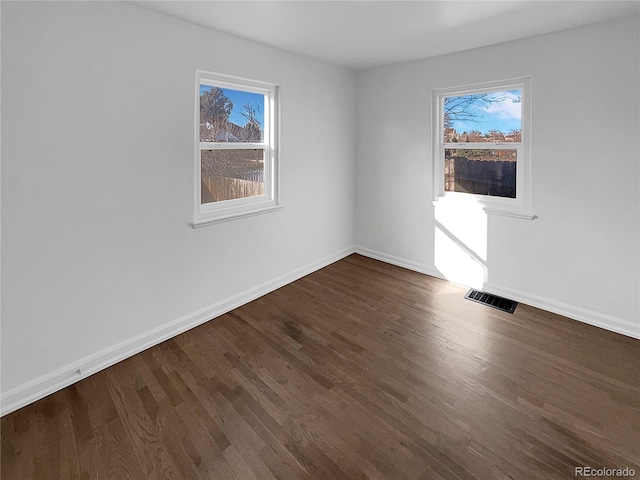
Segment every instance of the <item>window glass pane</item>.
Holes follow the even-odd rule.
[[[265,95],[261,94],[200,84],[200,142],[263,142],[264,134]]]
[[[457,142],[520,142],[522,125],[521,114],[522,89],[509,90],[444,97],[444,113],[444,143]]]
[[[516,198],[516,176],[517,150],[513,149],[501,150],[477,149],[445,149],[445,191],[452,192],[460,192],[512,198]]]
[[[205,150],[201,152],[201,204],[263,195],[265,191],[264,182],[264,149],[234,149],[232,150]]]

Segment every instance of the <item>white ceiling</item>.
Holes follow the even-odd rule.
[[[354,70],[360,70],[382,65],[420,59],[469,49],[633,15],[640,14],[640,1],[367,1],[131,1],[135,5],[203,26]]]

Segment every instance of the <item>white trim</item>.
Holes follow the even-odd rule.
[[[219,223],[227,222],[231,220],[253,216],[274,212],[283,209],[282,204],[277,206],[272,206],[253,210],[242,213],[231,214],[224,216],[217,216],[214,218],[207,219],[198,221],[193,223],[193,228],[198,228]]]
[[[241,150],[255,150],[259,149],[266,150],[268,149],[268,145],[264,142],[260,143],[238,142],[200,142],[200,150]]]
[[[0,416],[3,416],[42,398],[134,355],[254,300],[354,253],[354,247],[348,247],[305,266],[297,269],[191,313],[77,361],[2,393],[0,397]]]
[[[201,309],[77,361],[27,382],[0,395],[0,417],[8,414],[104,369],[173,337],[226,313],[348,256],[355,253],[387,263],[448,281],[436,270],[428,265],[363,247],[357,246],[344,249],[315,262]],[[512,289],[492,284],[485,288],[488,292],[503,296],[560,315],[634,338],[640,339],[640,325],[618,318]]]
[[[532,95],[531,76],[455,87],[434,89],[432,93],[432,198],[434,202],[449,198],[464,197],[471,198],[494,214],[499,210],[504,211],[506,215],[524,218],[532,211],[531,202],[531,99]],[[445,143],[443,137],[444,127],[443,118],[444,101],[445,97],[514,89],[522,89],[521,136],[521,142],[497,142]],[[516,198],[509,198],[457,192],[445,192],[444,152],[446,148],[502,150],[512,149],[517,151],[516,186]]]
[[[209,85],[208,86],[225,88],[235,90],[239,87],[244,91],[261,94],[268,94],[272,89],[273,85],[269,83],[250,79],[242,77],[238,77],[199,70],[196,72],[201,75],[199,84]]]
[[[471,142],[455,143],[443,142],[444,149],[456,149],[467,150],[471,149],[492,150],[515,150],[517,151],[521,150],[522,142]]]
[[[509,217],[529,220],[533,220],[539,218],[538,216],[531,212],[527,211],[513,211],[506,209],[501,209],[486,207],[481,207],[485,213],[492,215],[506,216]],[[464,208],[464,197],[443,197],[430,203],[436,208],[441,205],[458,205],[462,208]],[[469,205],[468,201],[465,205]]]
[[[355,246],[355,253],[377,260],[404,268],[434,277],[442,278],[437,270],[425,264],[415,262],[405,258],[391,255],[378,251],[359,246]]]
[[[528,305],[575,320],[585,323],[610,331],[634,338],[640,339],[640,323],[636,323],[617,317],[601,313],[573,305],[531,294],[507,287],[489,283],[483,287],[483,290],[493,294],[509,298]]]
[[[497,215],[529,220],[533,220],[539,217],[531,212],[524,211],[522,212],[511,211],[485,207],[484,210],[487,214]]]
[[[196,70],[196,91],[194,117],[195,140],[194,193],[194,220],[191,226],[195,228],[247,217],[281,208],[280,135],[280,87],[274,84],[210,72]],[[264,135],[263,142],[200,142],[200,88],[201,84],[262,94],[265,96],[264,115]],[[264,194],[249,197],[201,204],[201,152],[207,150],[242,150],[244,149],[262,149],[264,153]]]
[[[482,287],[484,291],[501,296],[553,313],[633,338],[640,339],[640,323],[634,323],[628,320],[576,306],[502,286],[490,283]],[[362,247],[356,245],[355,253],[401,267],[448,281],[442,274],[430,266],[392,255]]]

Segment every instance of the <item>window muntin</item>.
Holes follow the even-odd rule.
[[[278,87],[274,85],[199,71],[197,75],[196,132],[196,210],[194,227],[273,210],[280,207],[277,139]]]
[[[434,107],[434,200],[445,199],[469,200],[479,203],[489,212],[531,218],[530,209],[530,168],[529,153],[530,77],[509,81],[435,90],[433,95]]]

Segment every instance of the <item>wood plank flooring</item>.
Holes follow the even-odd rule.
[[[2,418],[2,479],[359,479],[575,479],[575,466],[633,468],[640,479],[640,342],[521,304],[513,316],[463,299],[465,290],[455,285],[354,254],[255,301],[88,378]]]

